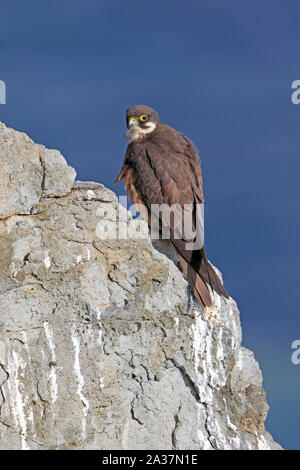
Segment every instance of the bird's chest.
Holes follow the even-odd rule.
[[[129,161],[129,164],[132,170],[132,183],[142,201],[146,203],[156,204],[160,204],[162,200],[161,188],[160,179],[155,168],[145,152],[141,153],[137,153],[132,155]]]

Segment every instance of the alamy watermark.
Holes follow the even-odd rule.
[[[291,87],[291,88],[295,90],[292,94],[291,96],[291,100],[293,104],[298,105],[300,102],[300,80],[296,80],[292,82]]]
[[[291,348],[295,350],[294,351],[291,356],[291,360],[294,365],[299,365],[300,363],[300,340],[294,340],[292,343]]]
[[[6,104],[6,83],[2,80],[0,80],[0,104]]]
[[[180,205],[181,204],[174,204],[170,206],[167,204],[153,204],[148,208],[142,204],[137,204],[127,207],[127,196],[119,196],[119,204],[109,209],[100,206],[97,211],[97,216],[101,218],[97,225],[96,232],[97,238],[104,240],[145,239],[149,237],[148,225],[150,228],[150,235],[151,239],[167,239],[180,240],[186,250],[200,250],[204,244],[204,204],[197,203]],[[141,224],[141,219],[147,220],[148,224]],[[132,214],[128,218],[128,210]]]

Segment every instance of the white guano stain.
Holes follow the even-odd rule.
[[[18,270],[17,270],[14,262],[12,262],[10,268],[11,266],[12,273],[12,277],[15,278],[17,276],[18,272]]]
[[[122,449],[127,449],[128,447],[128,436],[129,426],[129,422],[127,419],[126,422],[124,424],[121,436],[121,443]]]
[[[49,269],[51,265],[51,259],[49,255],[48,254],[47,252],[45,259],[44,260],[44,264],[47,269]]]
[[[18,431],[21,435],[22,450],[29,450],[30,448],[26,442],[27,434],[27,422],[25,413],[24,409],[26,405],[25,400],[25,395],[24,388],[23,384],[19,381],[19,370],[25,370],[26,364],[21,357],[16,351],[11,351],[8,356],[8,371],[9,375],[8,386],[10,392],[9,397],[11,405],[12,414]]]
[[[31,433],[34,438],[36,438],[35,427],[34,415],[33,410],[30,406],[29,410],[27,404],[27,410],[28,408],[27,415],[27,432],[29,427],[31,429]],[[27,353],[28,359],[28,366],[30,371],[34,373],[33,370],[30,353],[29,350],[27,336],[25,331],[22,331],[21,335],[22,335],[25,348]],[[25,450],[30,450],[30,448],[26,442],[25,441],[23,442]]]
[[[87,196],[89,200],[93,199],[95,196],[95,194],[93,190],[87,190]]]
[[[56,362],[55,345],[54,341],[53,332],[48,322],[49,321],[45,321],[43,325],[47,342],[50,350],[51,356],[51,360],[52,364],[50,370],[51,392],[51,399],[53,408],[57,399],[58,391],[57,383],[56,368]]]
[[[98,306],[96,309],[96,315],[97,321],[99,324],[99,328],[97,336],[97,342],[98,346],[102,346],[102,340],[103,332],[101,328],[100,327],[101,312]]]
[[[213,447],[208,439],[208,436],[207,431],[205,431],[201,418],[202,418],[203,410],[203,405],[199,403],[197,403],[197,409],[198,407],[197,416],[197,422],[198,420],[197,426],[198,424],[197,431],[197,436],[199,441],[200,447],[203,450],[209,450]]]
[[[213,400],[213,393],[210,385],[211,379],[216,382],[214,366],[212,358],[212,332],[207,321],[202,319],[200,313],[196,312],[196,316],[194,323],[191,327],[192,338],[192,342],[194,353],[194,369],[197,381],[199,392],[201,402],[206,404],[206,407],[207,421],[212,421],[211,411],[212,409],[211,404]],[[198,438],[204,448],[208,449],[212,447],[209,438],[205,439],[200,429],[198,429]],[[201,409],[199,406],[198,413],[198,423],[201,423]]]
[[[201,323],[200,325],[201,320],[199,316],[196,316],[194,323],[191,327],[192,337],[192,344],[194,352],[194,369],[198,384],[200,389],[202,382],[203,384],[203,378],[199,372],[201,349],[202,338],[201,329]],[[197,414],[198,425],[197,434],[199,442],[203,446],[207,439],[203,435],[200,425],[201,419],[201,409],[199,405],[198,409]],[[202,371],[205,373],[206,375],[206,371]],[[208,445],[210,444],[206,443],[208,447]]]
[[[212,393],[211,389],[208,385],[208,375],[207,360],[205,355],[207,344],[205,341],[206,336],[209,335],[208,327],[207,322],[203,320],[198,312],[196,312],[196,317],[192,326],[191,325],[192,342],[194,353],[194,370],[197,378],[197,382],[199,386],[199,390],[200,396],[202,402],[210,403],[212,400]],[[199,370],[200,367],[201,373]]]
[[[261,434],[259,437],[257,434],[257,446],[258,450],[269,450],[270,448],[270,447],[267,442],[264,436]]]
[[[224,361],[225,355],[224,356],[223,339],[223,331],[220,327],[218,334],[218,347],[216,355],[217,359],[221,362]]]
[[[198,378],[199,372],[200,357],[201,343],[201,337],[199,325],[197,319],[196,319],[195,323],[191,327],[193,335],[193,341],[192,339],[193,344],[194,354],[194,369],[197,376]]]
[[[102,389],[106,386],[105,385],[104,379],[105,381],[104,377],[100,377],[99,381],[100,383],[100,389]]]
[[[102,315],[99,307],[96,307],[96,317],[98,321],[100,321],[101,315]]]
[[[225,412],[227,424],[228,429],[230,429],[231,433],[228,433],[230,444],[231,442],[232,448],[239,449],[241,448],[241,440],[239,434],[238,428],[234,425],[230,419],[230,415],[226,399],[227,398],[223,397],[223,400],[225,408]],[[232,437],[231,434],[235,434]]]
[[[209,418],[211,422],[211,427],[214,431],[214,439],[217,444],[217,448],[219,449],[226,450],[232,450],[232,446],[230,445],[228,441],[227,436],[219,422],[218,417],[218,416],[214,413],[213,408],[212,411],[208,413],[210,414]]]
[[[22,450],[31,450],[31,449],[27,442],[26,441],[25,437],[23,435],[22,437]]]
[[[73,368],[76,379],[77,385],[77,393],[83,405],[82,426],[82,439],[86,439],[86,418],[88,413],[89,407],[89,402],[82,392],[84,384],[84,379],[82,373],[81,373],[79,357],[80,351],[80,339],[76,331],[76,327],[74,325],[71,330],[71,337],[75,352],[74,359],[74,364]]]

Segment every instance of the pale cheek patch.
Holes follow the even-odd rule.
[[[132,142],[145,135],[150,133],[154,131],[156,127],[156,124],[152,122],[147,123],[147,127],[143,129],[138,126],[134,126],[128,129],[126,133],[126,137],[129,142]]]
[[[126,137],[129,142],[132,142],[139,138],[140,134],[140,128],[136,126],[132,126],[134,127],[128,129],[126,133]]]

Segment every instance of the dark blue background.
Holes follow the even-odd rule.
[[[76,168],[79,179],[99,181],[122,194],[122,186],[112,183],[119,171],[126,146],[124,112],[131,104],[144,103],[157,109],[162,121],[169,123],[189,136],[199,149],[203,165],[206,201],[206,243],[208,256],[222,270],[226,286],[240,307],[245,345],[254,351],[262,369],[270,410],[266,427],[285,448],[300,448],[300,408],[299,381],[300,367],[291,363],[291,342],[300,338],[299,317],[299,144],[300,107],[291,103],[291,82],[300,78],[299,45],[300,1],[238,0],[159,1],[123,0],[50,0],[1,0],[0,55],[0,78],[7,83],[7,104],[0,106],[0,119],[10,126],[28,133],[35,141],[60,149],[70,164]]]

